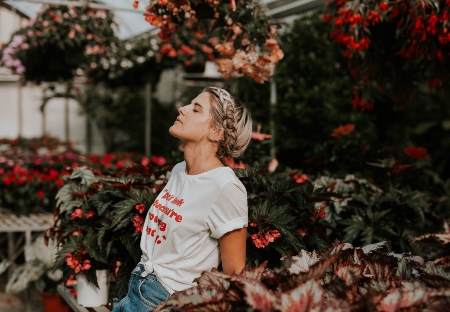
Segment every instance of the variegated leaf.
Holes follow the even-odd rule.
[[[344,264],[340,263],[335,269],[334,272],[336,276],[344,281],[347,286],[351,285],[352,284],[358,279],[362,277],[363,277],[364,266],[363,265],[351,264],[348,263]]]
[[[245,297],[246,302],[252,309],[262,311],[271,311],[276,301],[276,297],[274,293],[266,288],[264,285],[257,281],[252,280],[236,276],[232,276],[231,281],[239,284],[240,288],[243,292]]]
[[[244,268],[244,269],[239,275],[245,278],[251,279],[259,281],[261,280],[266,270],[267,265],[268,261],[266,261],[261,264],[252,268]]]
[[[179,292],[174,293],[168,300],[161,303],[155,308],[154,312],[163,311],[171,311],[171,308],[175,307],[179,307],[183,308],[187,310],[196,306],[208,303],[216,303],[221,301],[225,293],[221,289],[215,288],[205,288],[193,287],[186,290]]]
[[[289,273],[293,274],[297,274],[301,273],[308,272],[310,267],[319,261],[319,258],[315,250],[311,252],[307,252],[306,250],[302,250],[299,254],[298,256],[293,256],[292,259],[291,266],[287,269]]]
[[[217,287],[224,290],[228,289],[230,283],[228,279],[229,275],[226,274],[221,272],[216,271],[214,272],[203,272],[203,274],[199,277],[195,279],[199,287],[203,288],[204,287]]]
[[[381,248],[385,246],[387,242],[385,241],[383,241],[381,242],[368,245],[362,247],[364,254],[368,254],[373,251]]]
[[[281,295],[276,304],[276,308],[282,312],[301,311],[320,311],[322,303],[322,297],[324,292],[318,281],[314,280],[310,280],[305,283]]]
[[[378,311],[396,311],[400,309],[408,308],[437,300],[443,297],[450,297],[450,288],[431,289],[427,289],[422,287],[416,287],[415,289],[411,290],[395,289],[390,292],[387,296],[383,298],[377,307]]]
[[[427,262],[424,269],[425,272],[431,275],[436,275],[450,280],[450,272],[445,271],[445,270],[442,265],[437,265],[432,262]]]

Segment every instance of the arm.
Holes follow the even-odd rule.
[[[223,272],[229,274],[239,274],[245,266],[246,256],[246,236],[247,230],[245,227],[227,233],[219,239],[220,250],[222,263]]]

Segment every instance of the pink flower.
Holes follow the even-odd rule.
[[[77,230],[76,230],[72,232],[72,235],[75,236],[80,236],[81,234],[81,232]]]
[[[252,132],[251,136],[251,140],[252,139],[259,141],[263,141],[263,140],[272,138],[272,135],[268,134],[261,133],[257,132]]]
[[[251,222],[248,224],[252,227],[257,227],[257,223],[253,222]]]
[[[269,162],[268,167],[269,172],[274,172],[278,166],[278,164],[279,164],[277,159],[275,158]]]
[[[166,163],[166,159],[163,157],[152,156],[151,158],[152,162],[153,162],[158,165],[160,166],[164,166]]]
[[[71,219],[74,220],[78,218],[81,218],[83,214],[83,210],[78,208],[79,209],[74,210],[76,211],[71,214]]]
[[[145,166],[149,166],[148,165],[150,162],[149,158],[147,157],[143,157],[141,160],[141,165]]]

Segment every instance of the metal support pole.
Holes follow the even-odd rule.
[[[23,88],[21,83],[19,80],[18,85],[18,128],[18,137],[22,137],[23,133],[23,110],[22,91]]]
[[[69,98],[67,97],[65,97],[65,106],[64,110],[65,126],[65,138],[66,144],[68,144],[70,140],[69,114]]]
[[[270,145],[270,155],[271,159],[277,158],[276,157],[276,149],[275,144],[276,136],[275,125],[274,116],[275,118],[276,104],[277,97],[276,88],[276,83],[274,78],[273,75],[270,79],[270,133],[272,137]]]
[[[145,155],[149,157],[151,156],[151,112],[152,100],[151,91],[152,87],[150,82],[145,85]]]

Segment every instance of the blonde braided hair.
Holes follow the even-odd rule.
[[[222,160],[226,157],[231,157],[236,158],[242,155],[251,140],[252,124],[252,119],[247,109],[242,105],[240,103],[238,99],[234,97],[227,91],[223,89],[215,87],[207,87],[202,91],[210,94],[212,126],[222,128],[223,130],[223,138],[220,143],[217,153],[217,157]]]

